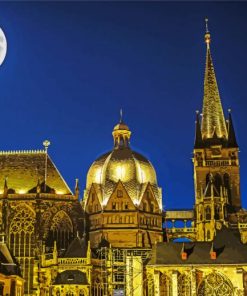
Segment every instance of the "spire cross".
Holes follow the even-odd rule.
[[[120,112],[120,124],[123,120],[123,111],[121,107]]]
[[[208,18],[205,18],[205,23],[206,29],[206,33],[209,33],[208,24]]]

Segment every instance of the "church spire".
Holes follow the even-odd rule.
[[[210,50],[211,36],[208,29],[208,19],[205,19],[206,25],[205,42],[207,46],[206,57],[206,62],[204,82],[204,87],[203,110],[203,114],[201,127],[202,137],[204,140],[213,137],[214,133],[216,134],[218,138],[223,138],[227,139],[228,137],[226,125],[222,106],[219,93],[217,82],[214,69],[213,63]]]

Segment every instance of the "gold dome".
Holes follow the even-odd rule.
[[[85,195],[88,193],[93,183],[98,185],[101,202],[104,206],[105,205],[115,188],[117,183],[121,181],[135,205],[138,205],[145,189],[148,183],[150,183],[153,189],[154,194],[159,204],[161,204],[161,190],[158,188],[155,169],[149,160],[140,154],[131,150],[128,145],[131,132],[127,126],[121,122],[115,126],[113,131],[114,145],[113,151],[106,153],[94,161],[89,170],[87,176],[87,181]],[[128,135],[124,133],[128,131]]]

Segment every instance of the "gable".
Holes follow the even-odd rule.
[[[141,198],[140,207],[140,209],[146,212],[160,213],[158,212],[160,212],[158,203],[153,192],[152,187],[150,184],[151,183],[148,183],[144,192]]]
[[[88,214],[95,213],[96,213],[102,210],[102,207],[98,197],[97,191],[94,185],[95,184],[92,184],[89,193],[88,198],[87,200],[85,209]]]
[[[136,208],[131,199],[122,182],[120,180],[116,185],[104,209],[105,210],[111,210],[122,211],[126,210],[127,211],[132,210],[136,210]]]

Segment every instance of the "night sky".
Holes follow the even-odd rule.
[[[0,2],[0,24],[6,35],[8,43],[8,50],[6,60],[0,68],[0,115],[1,137],[0,150],[42,149],[42,141],[48,138],[51,142],[49,154],[71,188],[74,189],[75,177],[80,179],[81,195],[84,189],[87,171],[91,163],[103,153],[112,149],[113,143],[111,134],[113,127],[119,120],[119,109],[123,108],[124,120],[132,130],[131,147],[149,158],[156,169],[159,184],[163,189],[163,200],[166,208],[189,208],[193,206],[194,196],[192,164],[191,160],[194,140],[195,110],[202,108],[204,68],[206,51],[204,40],[205,25],[204,20],[206,15],[209,19],[209,27],[212,39],[211,49],[223,106],[225,111],[231,106],[237,137],[241,152],[241,186],[243,206],[247,207],[247,141],[246,133],[247,119],[247,74],[247,3],[221,2],[217,3],[124,2],[87,2],[4,3]]]

